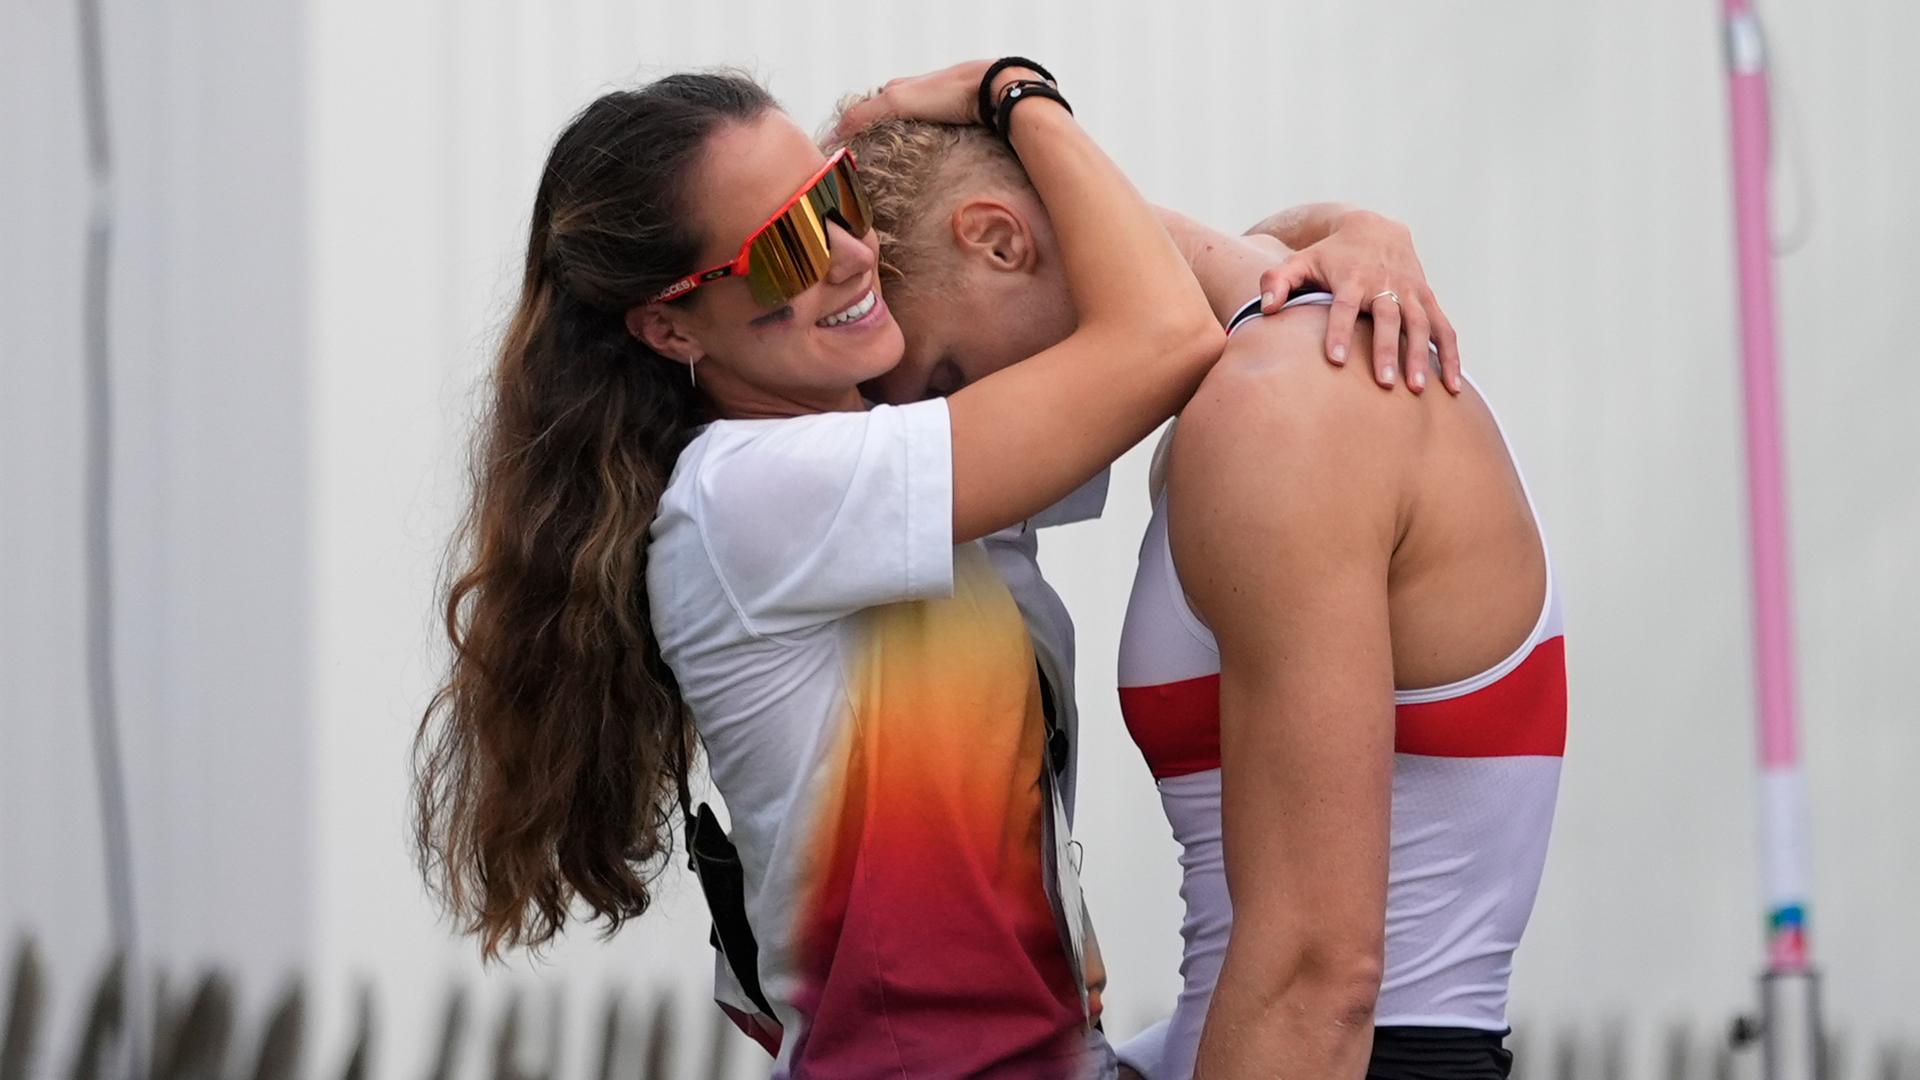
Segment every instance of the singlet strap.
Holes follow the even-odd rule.
[[[1333,294],[1314,283],[1310,283],[1291,293],[1280,309],[1284,311],[1295,307],[1313,305],[1331,305],[1334,299]],[[1262,310],[1263,297],[1256,296],[1238,309],[1228,320],[1225,325],[1226,334],[1230,337],[1236,330],[1246,323],[1265,314]]]
[[[1247,321],[1261,314],[1261,306],[1263,301],[1261,297],[1255,297],[1235,312],[1226,323],[1225,330],[1229,336],[1241,325]]]

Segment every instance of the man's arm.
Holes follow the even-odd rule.
[[[1235,920],[1201,1044],[1195,1077],[1269,1076],[1356,1080],[1365,1073],[1383,961],[1394,714],[1387,578],[1397,527],[1399,455],[1381,451],[1404,441],[1389,428],[1405,412],[1356,374],[1329,373],[1318,360],[1324,308],[1270,317],[1240,333],[1183,414],[1176,430],[1169,483],[1174,557],[1187,591],[1218,639],[1222,661],[1220,710],[1225,861]]]
[[[1223,323],[1244,304],[1258,294],[1261,274],[1280,265],[1291,252],[1268,236],[1230,236],[1176,211],[1156,206],[1156,212],[1202,287],[1216,315]]]

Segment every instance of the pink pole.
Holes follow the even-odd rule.
[[[1759,753],[1762,772],[1762,851],[1769,920],[1769,970],[1777,974],[1804,972],[1810,965],[1805,930],[1808,863],[1805,788],[1799,753],[1795,701],[1793,633],[1777,365],[1769,187],[1770,142],[1768,84],[1764,42],[1750,0],[1723,0],[1727,22],[1747,472],[1751,547]]]

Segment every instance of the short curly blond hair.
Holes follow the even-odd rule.
[[[844,144],[852,148],[880,238],[880,270],[883,287],[897,288],[909,277],[918,278],[938,269],[946,240],[939,227],[949,209],[963,193],[999,184],[1012,192],[1033,191],[1020,162],[1007,145],[983,127],[893,119],[871,124],[843,142],[824,137],[823,146],[830,151]],[[833,131],[840,115],[866,97],[854,94],[841,100],[826,130]]]

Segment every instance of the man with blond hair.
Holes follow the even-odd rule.
[[[1183,992],[1172,1017],[1120,1049],[1125,1065],[1148,1077],[1271,1075],[1388,1079],[1506,1077],[1505,1012],[1511,959],[1538,889],[1566,732],[1563,640],[1546,546],[1503,434],[1477,389],[1458,381],[1453,337],[1398,226],[1364,212],[1321,204],[1270,218],[1253,238],[1226,237],[1170,212],[1165,219],[1231,336],[1226,353],[1164,441],[1155,472],[1154,517],[1142,549],[1120,657],[1122,708],[1183,850]],[[891,120],[890,91],[844,108],[836,130],[853,148],[873,201],[889,301],[907,339],[903,363],[866,387],[869,398],[895,403],[948,394],[1071,333],[1075,316],[1046,217],[1012,154],[985,129]],[[1097,515],[1104,489],[995,539],[995,559],[1019,600],[1068,734],[1073,733],[1071,621],[1038,571],[1036,526]],[[1444,379],[1457,396],[1389,392],[1425,389],[1430,328],[1449,362]],[[1372,353],[1375,372],[1327,370],[1350,347]],[[1403,269],[1369,281],[1362,268],[1386,263]]]

